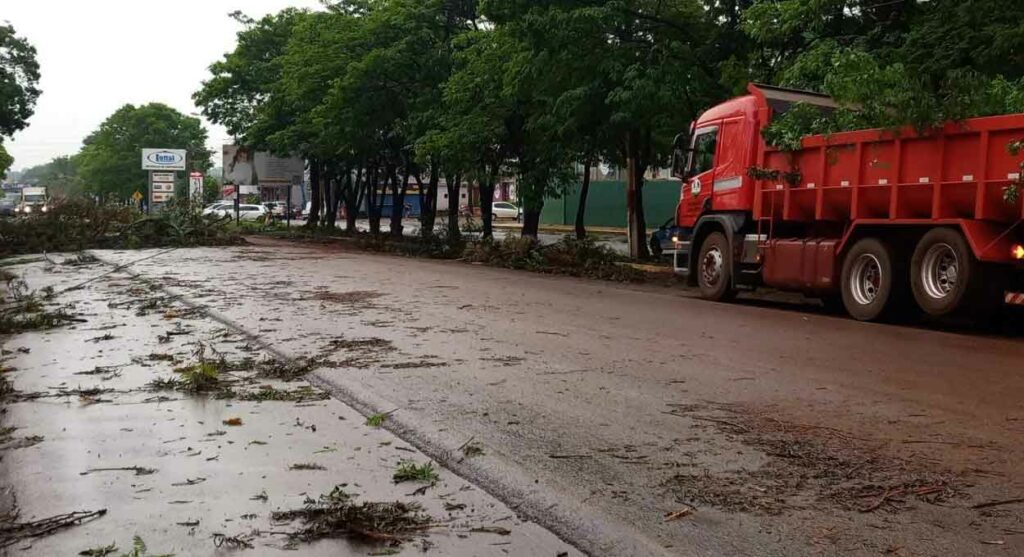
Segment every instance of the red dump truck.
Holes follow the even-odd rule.
[[[1024,210],[1016,189],[1021,183],[1021,155],[1011,154],[1010,143],[1024,139],[1024,113],[959,121],[921,135],[911,128],[896,130],[873,129],[804,137],[801,150],[786,152],[767,146],[760,133],[775,118],[800,102],[833,111],[837,105],[827,96],[797,90],[751,85],[748,93],[707,110],[676,143],[672,172],[683,181],[677,215],[679,230],[673,254],[676,268],[710,300],[727,300],[739,290],[764,286],[813,295],[861,320],[878,320],[914,306],[934,317],[962,314],[985,316],[1005,303],[1022,303],[1024,256]]]

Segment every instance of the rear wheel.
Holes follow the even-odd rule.
[[[714,301],[720,301],[731,299],[735,294],[732,284],[732,264],[728,240],[722,232],[711,232],[701,245],[701,250],[695,266],[699,288],[703,298]]]
[[[891,311],[895,281],[897,276],[892,250],[888,245],[875,238],[864,238],[856,243],[849,251],[844,260],[841,281],[841,292],[843,304],[850,315],[856,319],[863,321],[873,321],[883,319]]]
[[[970,313],[977,316],[988,316],[998,307],[1003,295],[1000,269],[986,269],[976,260],[965,239],[959,231],[951,228],[935,228],[924,235],[918,243],[911,261],[911,287],[918,306],[927,314],[933,317],[942,317]]]

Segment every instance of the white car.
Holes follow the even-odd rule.
[[[494,202],[492,205],[492,212],[494,220],[501,219],[510,219],[519,220],[521,216],[521,209],[512,203],[506,202]]]
[[[242,220],[248,220],[252,221],[265,219],[265,218],[269,211],[264,205],[248,204],[242,204],[239,208],[239,218]],[[234,214],[232,210],[232,215]]]
[[[225,202],[217,202],[206,207],[202,212],[203,216],[210,215],[217,217],[223,217],[233,213],[233,203]]]

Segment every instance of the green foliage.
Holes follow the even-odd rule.
[[[14,161],[13,157],[7,152],[4,146],[2,141],[0,141],[0,178],[2,178],[6,175],[6,171],[10,168]]]
[[[35,104],[41,92],[37,87],[40,76],[39,65],[36,59],[36,49],[25,39],[16,35],[13,27],[8,23],[0,25],[0,141],[4,136],[9,137],[27,126],[28,120],[34,112]],[[9,165],[4,166],[0,159],[0,172],[4,171]]]
[[[139,535],[134,535],[132,549],[129,553],[124,553],[119,557],[174,557],[174,554],[168,554],[152,555],[148,553],[148,549],[145,542]]]
[[[34,213],[26,217],[0,219],[0,257],[20,254],[50,252],[70,252],[88,249],[102,249],[214,245],[230,245],[242,241],[227,221],[201,215],[198,207],[191,207],[181,200],[166,204],[163,210],[150,216],[140,215],[135,208],[109,204],[98,204],[89,199],[73,197],[57,203],[46,213]]]
[[[414,461],[410,460],[402,460],[393,475],[393,483],[414,482],[432,483],[438,480],[439,476],[432,462],[428,462],[423,464],[418,464]]]
[[[136,107],[130,104],[123,106],[103,122],[98,129],[85,138],[83,148],[76,158],[78,163],[78,174],[86,191],[117,200],[126,200],[136,191],[148,194],[147,171],[141,170],[140,159],[142,149],[156,147],[186,149],[189,169],[206,172],[210,167],[210,151],[206,148],[207,134],[199,119],[184,115],[170,107],[159,103],[152,103]]]
[[[47,187],[50,196],[70,196],[78,193],[81,188],[80,182],[77,175],[78,171],[78,159],[74,156],[59,156],[44,164],[31,167],[23,171],[19,181],[20,183]]]

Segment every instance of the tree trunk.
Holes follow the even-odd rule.
[[[336,225],[338,193],[339,187],[338,177],[334,171],[333,165],[325,166],[325,175],[329,177],[326,181],[325,194],[325,223],[328,228],[333,231]]]
[[[432,236],[434,232],[434,228],[436,224],[437,208],[437,197],[440,175],[439,168],[436,161],[431,161],[431,166],[430,175],[426,191],[423,190],[423,186],[417,175],[417,179],[420,187],[421,215],[420,217],[421,223],[421,236],[425,238]]]
[[[485,179],[479,183],[479,205],[483,222],[483,229],[482,234],[484,239],[493,239],[493,201],[498,172],[496,168],[495,170],[485,170]]]
[[[403,224],[405,201],[408,182],[411,172],[410,166],[406,165],[401,183],[396,183],[394,189],[395,194],[392,198],[393,202],[391,220],[391,233],[393,237],[400,239],[403,235]]]
[[[313,227],[317,226],[319,218],[321,198],[320,183],[321,183],[320,164],[317,159],[311,159],[309,163],[310,173],[311,198],[310,203],[310,212],[307,216],[306,227]]]
[[[639,145],[634,133],[630,133],[627,138],[626,148],[627,156],[627,215],[629,250],[630,257],[638,260],[647,258],[648,253],[645,238],[646,233],[644,220],[642,200],[643,174],[639,151]]]
[[[448,210],[448,217],[447,228],[449,240],[454,240],[460,238],[461,234],[459,224],[459,218],[460,200],[459,195],[461,188],[461,175],[447,176]]]
[[[379,234],[380,230],[380,211],[378,207],[378,199],[382,197],[380,190],[378,190],[380,174],[379,168],[374,164],[370,172],[370,180],[367,186],[367,192],[366,196],[370,231],[371,234]]]
[[[584,160],[584,165],[582,182],[575,221],[575,232],[577,239],[581,240],[586,237],[585,218],[586,208],[591,179],[591,160],[589,157]]]
[[[368,178],[366,175],[369,171],[359,166],[356,169],[355,183],[349,194],[349,197],[346,202],[346,231],[350,234],[355,234],[357,231],[357,221],[365,194]]]
[[[646,169],[646,164],[644,163],[640,153],[636,152],[632,155],[633,165],[631,171],[631,179],[634,185],[632,192],[632,201],[634,209],[633,216],[633,220],[637,236],[638,248],[637,255],[633,255],[631,241],[631,256],[636,259],[643,260],[648,259],[650,255],[646,235],[647,237],[645,214],[643,202],[643,188],[645,184],[644,176]]]
[[[521,237],[528,238],[537,239],[539,231],[539,226],[542,207],[540,208],[534,208],[524,209]]]

